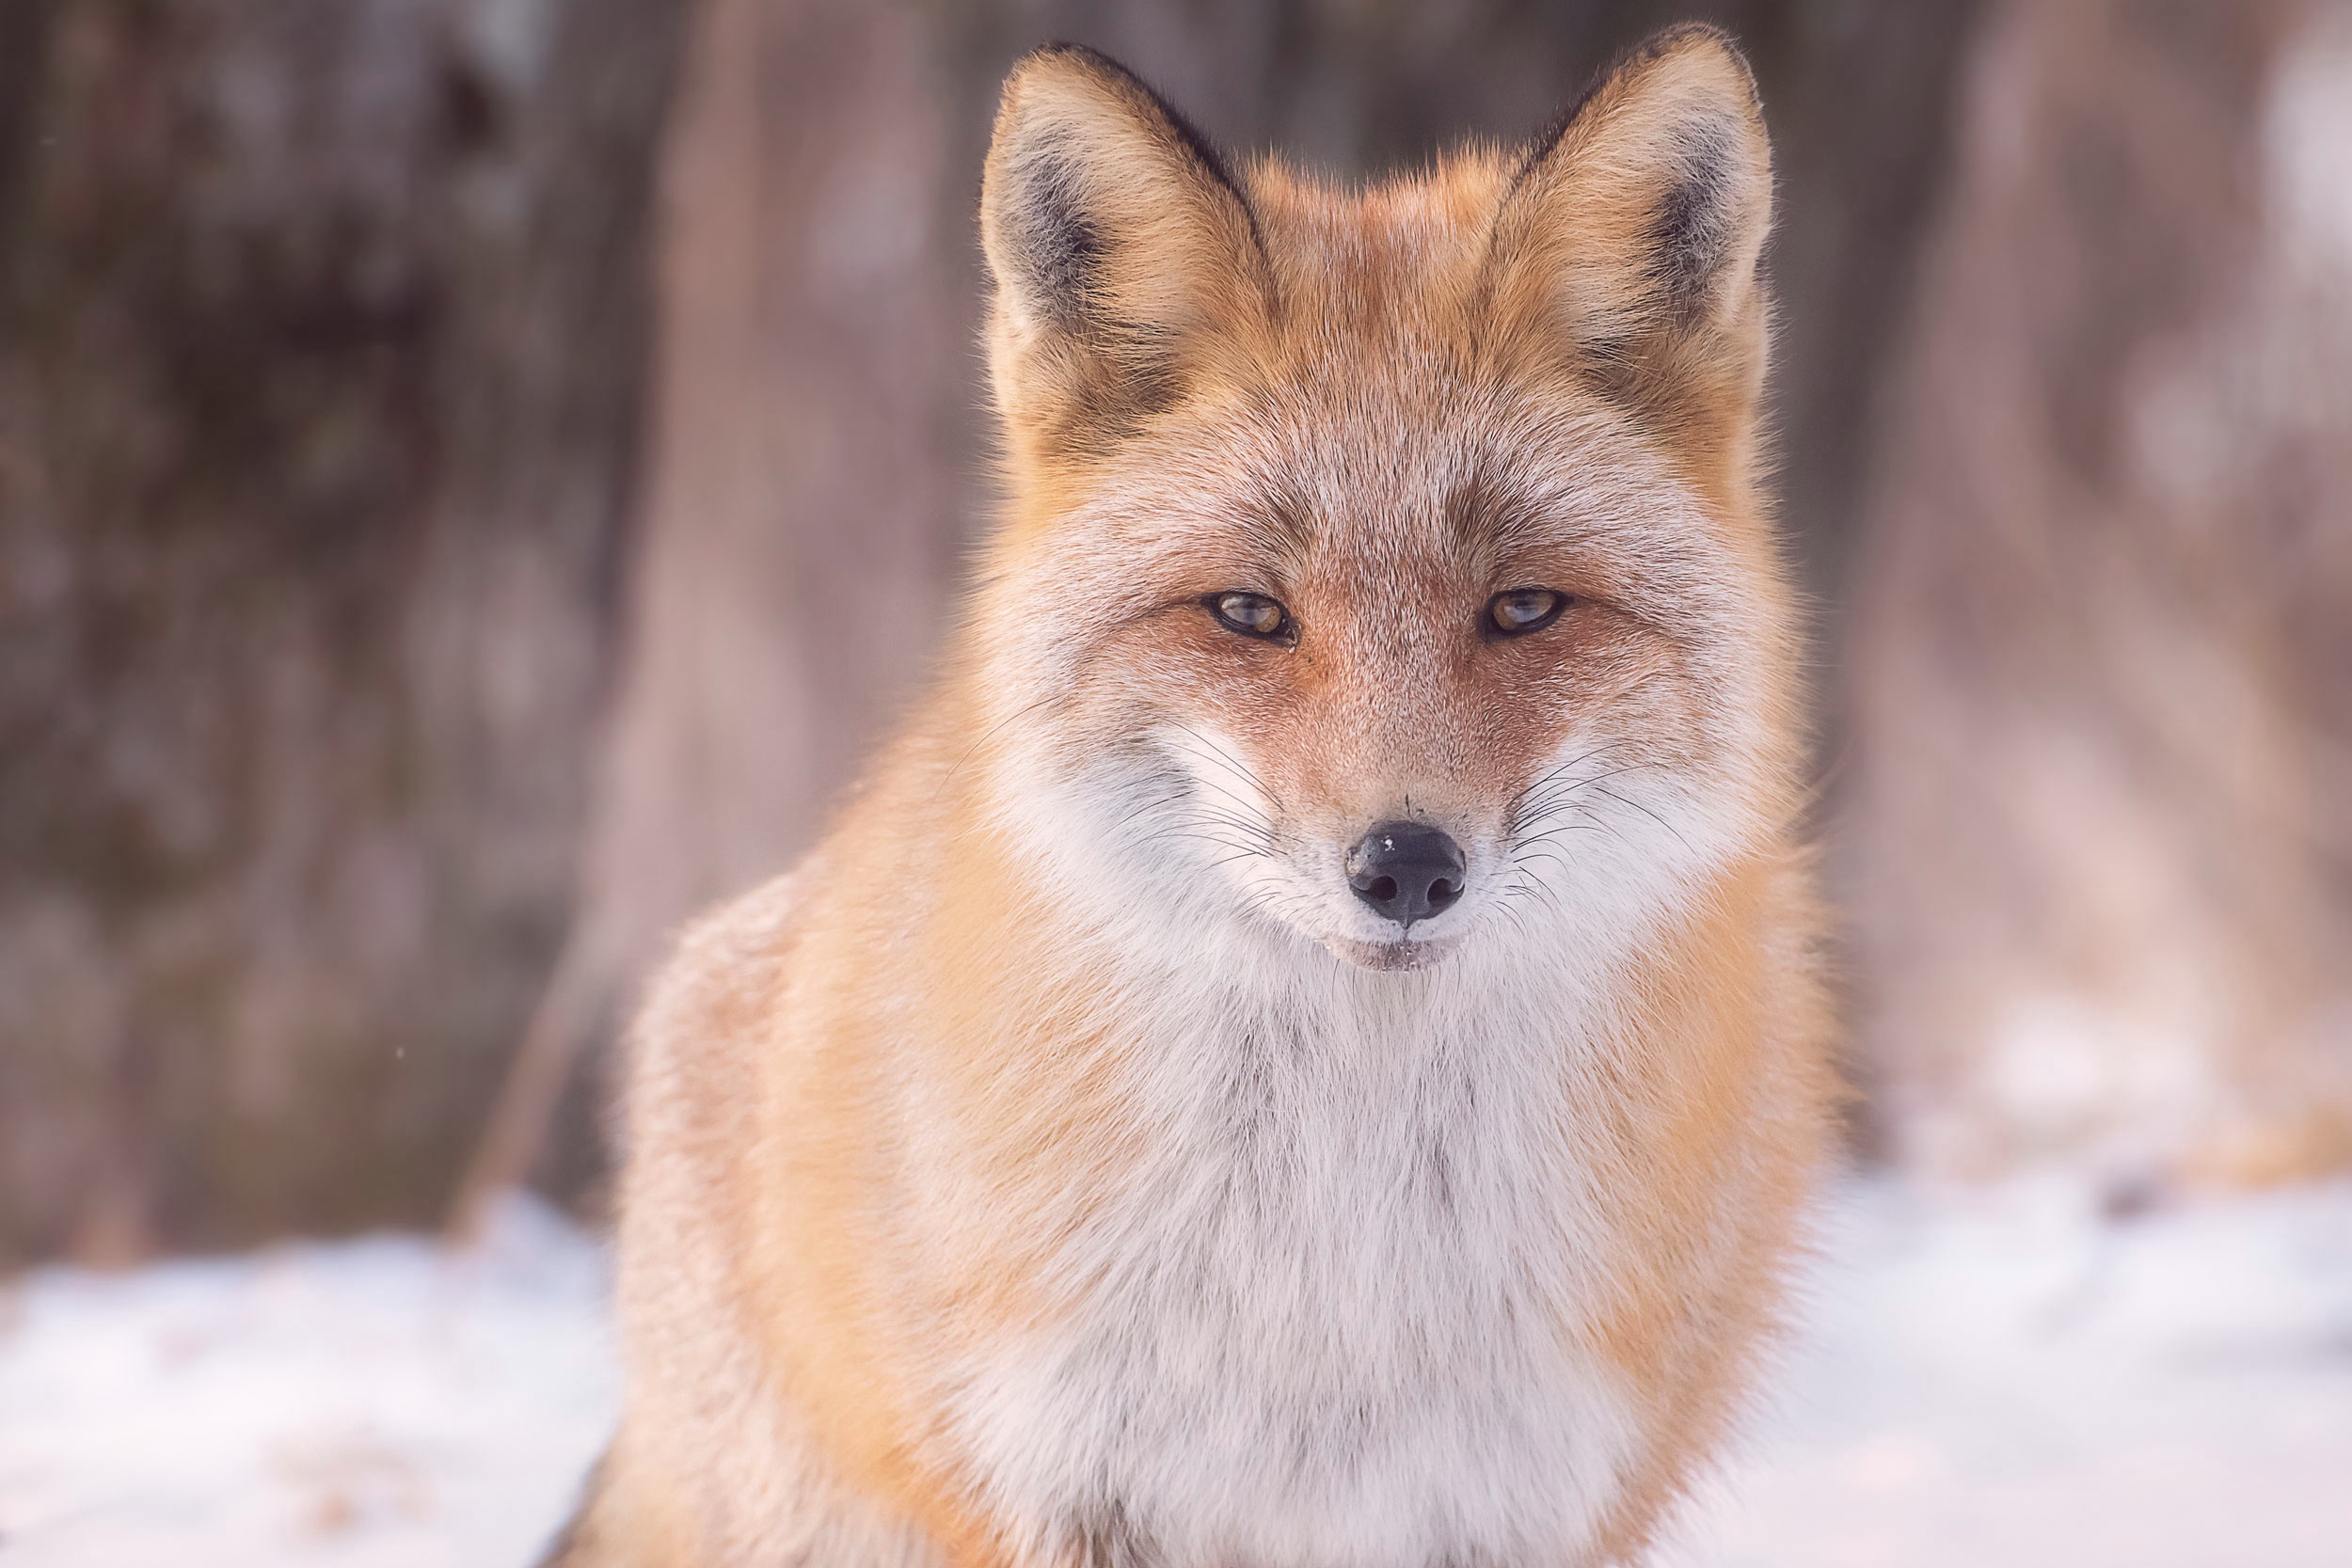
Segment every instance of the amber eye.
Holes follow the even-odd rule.
[[[1289,612],[1279,602],[1266,595],[1245,592],[1229,592],[1208,595],[1203,602],[1221,623],[1233,631],[1260,640],[1277,640],[1288,637],[1294,628]]]
[[[1495,631],[1506,636],[1519,636],[1538,630],[1552,624],[1571,602],[1571,596],[1553,590],[1539,588],[1520,588],[1496,594],[1487,607],[1487,620]]]

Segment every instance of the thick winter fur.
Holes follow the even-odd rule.
[[[691,929],[637,1029],[620,1244],[628,1415],[561,1559],[566,1563],[1384,1568],[1599,1564],[1633,1554],[1719,1440],[1773,1325],[1827,1095],[1810,873],[1792,837],[1798,751],[1789,600],[1754,474],[1767,313],[1756,273],[1772,180],[1750,76],[1720,36],[1692,27],[1658,38],[1530,150],[1459,152],[1422,176],[1347,193],[1268,163],[1233,170],[1115,64],[1073,48],[1032,55],[1007,84],[982,199],[1009,494],[941,682],[824,843],[796,872]],[[1403,932],[1350,893],[1343,853],[1375,821],[1442,826],[1469,860],[1461,901]],[[1495,635],[1493,595],[1533,586],[1574,595],[1557,622],[1523,637]],[[1289,635],[1241,636],[1203,602],[1234,590],[1279,600]]]

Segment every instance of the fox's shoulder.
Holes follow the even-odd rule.
[[[810,879],[811,865],[806,863],[693,918],[681,930],[647,997],[647,1019],[675,1008],[701,1010],[752,1003],[771,990],[774,975],[795,943],[803,886]]]
[[[954,752],[934,724],[920,725],[885,751],[868,778],[846,799],[828,833],[789,871],[702,913],[683,926],[643,996],[630,1043],[632,1095],[658,1091],[661,1080],[679,1073],[712,1073],[723,1084],[742,1085],[745,1050],[757,1041],[766,1056],[823,1043],[814,1017],[830,1016],[818,1001],[851,993],[873,975],[875,956],[920,918],[927,895],[912,864],[958,836],[943,799],[944,752]]]
[[[632,1101],[685,1094],[731,1078],[720,1057],[731,1057],[762,1033],[776,1006],[788,960],[800,942],[804,911],[803,891],[810,882],[816,854],[792,870],[701,914],[686,925],[649,985],[630,1038]]]

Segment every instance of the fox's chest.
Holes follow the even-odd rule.
[[[1206,1103],[1147,1175],[1073,1242],[1062,1261],[1079,1286],[1074,1311],[1050,1334],[969,1367],[957,1423],[996,1503],[1047,1550],[1073,1545],[1167,1563],[1398,1565],[1524,1558],[1573,1561],[1639,1447],[1618,1377],[1579,1343],[1575,1279],[1594,1239],[1577,1234],[1568,1150],[1540,1146],[1540,1110],[1496,1083],[1403,1081],[1384,1096],[1322,1093],[1305,1074],[1296,1083],[1250,1083]]]

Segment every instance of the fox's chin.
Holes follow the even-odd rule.
[[[1325,944],[1335,956],[1365,969],[1385,972],[1404,972],[1428,968],[1451,955],[1461,944],[1459,936],[1434,940],[1405,940],[1386,942],[1330,938]]]

